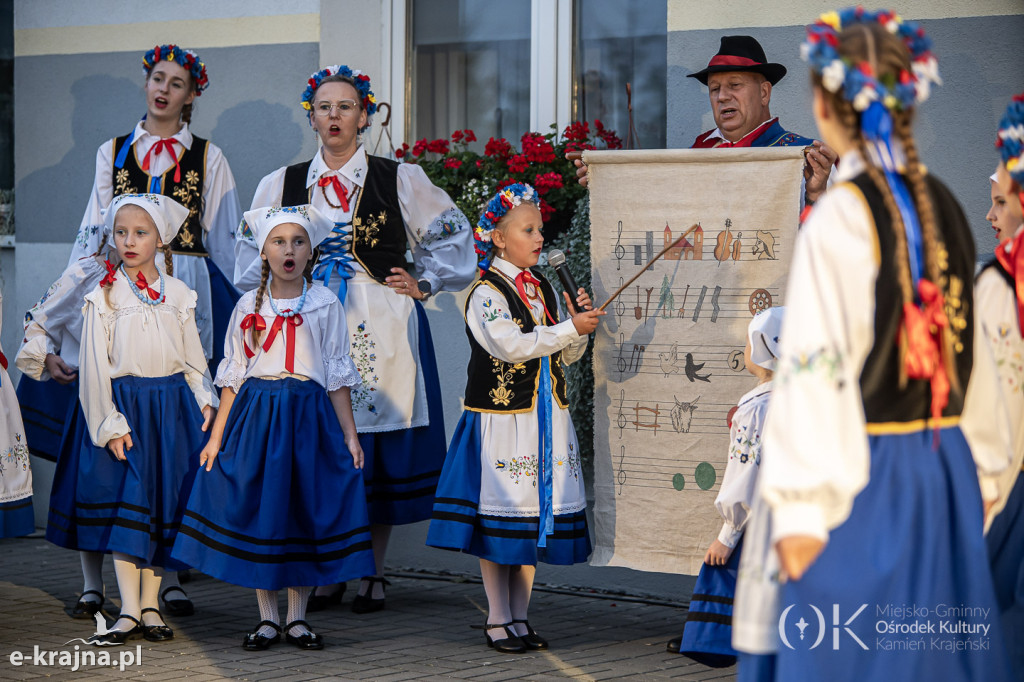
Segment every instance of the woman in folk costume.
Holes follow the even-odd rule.
[[[772,389],[772,379],[779,355],[780,333],[784,311],[783,307],[772,307],[756,315],[749,324],[744,354],[746,371],[758,379],[758,384],[741,398],[731,420],[728,459],[721,487],[715,505],[724,522],[719,534],[708,549],[694,588],[682,637],[668,646],[695,660],[714,667],[724,667],[736,663],[736,652],[731,643],[732,635],[733,603],[744,540],[750,525],[762,455],[762,441]]]
[[[369,77],[346,66],[331,66],[311,75],[301,101],[321,144],[312,160],[278,169],[260,181],[252,207],[311,204],[335,223],[333,232],[320,246],[321,256],[313,276],[337,294],[344,305],[351,339],[351,352],[362,377],[363,386],[352,391],[353,410],[366,459],[364,471],[377,572],[364,578],[351,608],[359,614],[384,608],[384,561],[391,527],[428,519],[446,449],[441,395],[428,323],[422,303],[435,292],[460,290],[472,281],[476,268],[469,223],[445,192],[433,185],[420,167],[369,155],[359,140],[376,108]],[[251,235],[241,233],[236,240],[236,285],[245,290],[257,287],[261,263]],[[311,599],[311,611],[340,602],[345,585],[321,587]],[[411,250],[418,275],[407,272],[406,249]]]
[[[761,492],[771,511],[772,536],[784,577],[775,624],[779,642],[777,657],[760,659],[760,678],[840,681],[888,679],[1007,680],[1010,675],[987,559],[982,531],[984,514],[996,498],[995,478],[1009,462],[1009,431],[991,350],[975,326],[973,238],[962,211],[946,187],[923,170],[911,129],[913,110],[939,76],[924,30],[890,12],[851,8],[827,14],[809,28],[804,54],[812,66],[813,112],[824,141],[840,153],[839,181],[817,202],[799,234],[788,284],[779,368],[765,438]],[[903,628],[931,622],[938,647]]]
[[[1017,678],[1024,680],[1024,532],[1024,346],[1024,197],[1024,94],[1019,94],[1009,105],[999,127],[997,142],[1003,160],[991,180],[992,206],[987,217],[996,231],[999,242],[994,255],[979,274],[975,287],[976,311],[984,336],[991,344],[997,363],[1002,391],[1013,431],[1013,459],[1011,465],[999,479],[999,497],[994,507],[986,540],[1004,632]]]
[[[449,449],[437,492],[427,545],[466,552],[479,557],[488,606],[485,634],[487,645],[507,654],[547,648],[547,642],[530,627],[527,612],[538,561],[555,564],[583,563],[591,551],[585,511],[586,503],[578,443],[567,406],[566,387],[562,366],[580,359],[603,311],[592,310],[589,296],[580,288],[575,299],[575,313],[560,322],[558,296],[535,267],[543,245],[542,223],[537,193],[532,186],[516,183],[501,190],[490,201],[475,231],[483,255],[481,280],[472,289],[464,311],[471,351],[464,411]]]
[[[35,527],[32,500],[32,475],[26,438],[17,396],[7,371],[8,361],[0,349],[0,538],[16,537],[32,533]],[[0,323],[2,323],[2,295],[0,295]]]
[[[277,601],[278,590],[288,587],[287,641],[302,649],[321,649],[324,643],[304,619],[311,586],[333,584],[374,572],[362,475],[363,456],[351,406],[351,390],[360,385],[360,376],[350,356],[345,311],[337,296],[312,278],[313,249],[334,230],[334,223],[311,206],[258,208],[245,214],[246,225],[254,235],[261,254],[262,272],[259,289],[244,294],[234,310],[216,383],[222,387],[222,408],[200,460],[205,466],[196,479],[173,556],[224,581],[256,589],[262,621],[242,642],[246,650],[263,650],[279,640],[281,629]]]
[[[157,270],[155,255],[171,243],[190,211],[167,196],[127,194],[116,197],[104,215],[122,264],[85,297],[80,357],[80,398],[92,447],[82,443],[74,488],[74,505],[59,541],[65,546],[86,551],[112,553],[122,603],[120,617],[110,631],[93,639],[95,645],[117,645],[140,635],[151,641],[169,640],[174,634],[164,623],[157,604],[162,569],[179,570],[185,567],[169,558],[180,517],[179,498],[197,469],[203,434],[213,419],[217,403],[195,321],[196,293],[180,281]]]

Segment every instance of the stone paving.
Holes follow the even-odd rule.
[[[475,577],[397,572],[389,575],[388,608],[374,614],[356,615],[349,610],[354,581],[342,605],[307,617],[328,644],[323,651],[302,652],[283,642],[264,652],[250,653],[239,647],[245,632],[259,620],[254,591],[229,585],[194,572],[186,587],[198,610],[194,616],[167,620],[176,633],[173,641],[159,644],[134,639],[129,646],[110,649],[115,664],[121,649],[133,654],[141,644],[141,659],[122,671],[117,667],[86,666],[76,671],[60,664],[58,652],[54,665],[33,665],[33,650],[75,653],[94,649],[69,640],[92,635],[93,623],[68,618],[63,607],[75,600],[81,579],[77,554],[51,545],[40,537],[0,540],[0,680],[61,679],[219,680],[418,680],[469,679],[478,680],[621,679],[734,680],[736,668],[712,669],[664,651],[664,642],[677,632],[685,616],[685,607],[663,603],[650,604],[624,595],[599,595],[537,585],[531,607],[531,624],[551,642],[550,651],[515,655],[495,653],[485,645],[482,630],[470,628],[483,623],[485,600],[482,587]],[[104,569],[108,595],[117,593],[110,561]],[[12,665],[11,653],[24,653],[22,666]],[[282,618],[287,604],[281,592]]]

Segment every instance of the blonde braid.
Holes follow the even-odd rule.
[[[173,258],[171,250],[169,246],[164,246],[162,249],[164,254],[165,272],[168,276],[173,276]]]
[[[263,260],[261,271],[261,277],[259,286],[256,293],[254,313],[259,315],[267,288],[270,272],[269,261]],[[252,334],[254,346],[259,346],[260,331],[254,326],[252,330]]]

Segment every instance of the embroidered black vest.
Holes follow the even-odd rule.
[[[179,160],[180,170],[180,182],[174,183],[175,166],[171,166],[159,179],[159,187],[153,192],[171,197],[190,210],[189,217],[170,246],[173,253],[197,256],[208,256],[203,243],[203,232],[200,220],[203,209],[203,194],[206,160],[209,141],[194,135],[191,148],[184,150]],[[148,193],[152,190],[150,175],[141,169],[141,162],[136,155],[136,149],[133,145],[126,156],[123,168],[112,167],[114,196],[132,193]],[[115,138],[113,152],[115,160],[129,136]]]
[[[895,235],[882,195],[867,174],[863,173],[852,180],[852,184],[861,192],[872,214],[878,241],[880,262],[875,288],[874,346],[866,359],[859,379],[867,423],[904,422],[926,419],[930,416],[931,384],[924,380],[908,380],[905,388],[899,388],[899,357],[898,334],[902,317],[902,298],[898,282]],[[973,238],[961,208],[947,188],[936,179],[926,176],[941,241],[939,259],[949,264],[938,285],[945,295],[945,311],[949,319],[954,339],[954,367],[959,379],[960,392],[951,391],[948,405],[943,411],[943,417],[959,416],[963,408],[963,394],[967,387],[973,361],[974,321],[973,299],[975,252]]]
[[[382,282],[391,272],[392,267],[407,268],[405,256],[407,245],[405,226],[398,200],[397,185],[397,171],[399,163],[385,158],[367,155],[368,169],[366,181],[357,198],[352,224],[352,255],[374,279]],[[305,186],[311,161],[287,166],[282,197],[282,206],[292,206],[310,203],[310,190]],[[314,185],[311,191],[319,191],[318,187]]]
[[[467,325],[466,331],[471,349],[464,409],[478,412],[523,413],[533,411],[539,388],[540,357],[521,363],[507,363],[494,358],[478,343]],[[513,319],[524,333],[532,332],[536,325],[528,307],[520,298],[514,287],[498,273],[488,270],[470,291],[467,308],[473,292],[477,286],[491,286],[504,296]],[[555,404],[567,408],[566,385],[559,351],[548,358]],[[558,322],[557,297],[550,284],[537,270],[531,270],[540,282],[540,289],[548,309]]]

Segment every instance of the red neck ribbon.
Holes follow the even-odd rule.
[[[142,170],[148,171],[150,167],[150,157],[165,151],[171,154],[175,164],[174,182],[179,183],[181,179],[179,158],[174,148],[176,140],[172,138],[165,138],[157,141],[150,149],[145,156],[142,165]]]
[[[108,260],[104,260],[104,264],[107,271],[107,274],[101,279],[100,284],[101,287],[111,286],[116,279],[117,268]]]
[[[300,326],[303,322],[301,315],[297,314],[289,317],[282,315],[277,315],[275,320],[262,347],[265,352],[268,352],[281,328],[286,325],[286,354],[285,367],[288,372],[294,374],[295,332],[296,327]],[[281,312],[284,313],[291,312],[290,308]]]
[[[254,334],[257,331],[264,331],[266,328],[266,323],[264,319],[261,315],[254,313],[250,313],[244,317],[240,325],[243,332],[243,345],[246,356],[251,359],[255,355],[255,351],[251,349],[245,339],[245,332],[252,329]]]
[[[140,291],[145,292],[151,300],[159,300],[161,296],[160,292],[150,287],[148,282],[141,270],[137,273],[136,286]]]
[[[533,284],[537,295],[534,297],[539,299],[548,319],[553,326],[556,322],[548,310],[539,289],[540,283],[528,270],[524,270],[517,275],[515,279],[515,285],[518,293],[522,301],[530,308],[531,304],[525,288],[525,284]]]
[[[944,298],[937,286],[925,279],[920,279],[918,289],[923,309],[910,302],[904,304],[904,330],[907,342],[904,362],[908,378],[931,381],[931,417],[933,421],[937,446],[939,423],[943,409],[947,406],[950,389],[950,381],[947,375],[942,340],[943,328],[948,327],[949,322],[944,310]]]
[[[1022,336],[1024,336],[1024,230],[1022,230],[1013,238],[1006,240],[997,246],[995,253],[998,263],[1014,280],[1015,295],[1017,302],[1018,321]]]
[[[762,124],[746,135],[734,143],[722,138],[711,138],[706,135],[698,138],[694,143],[693,148],[732,148],[751,147],[754,141],[778,120],[777,117]]]
[[[336,174],[331,176],[324,176],[319,179],[318,186],[324,188],[329,185],[333,186],[336,195],[341,205],[342,210],[348,212],[350,208],[347,191],[340,181]]]

